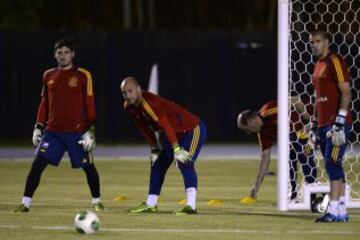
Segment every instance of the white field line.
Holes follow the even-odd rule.
[[[103,232],[131,232],[154,233],[181,233],[185,234],[190,233],[210,233],[233,234],[287,234],[292,235],[305,234],[310,235],[308,234],[321,235],[325,234],[348,235],[360,235],[360,231],[358,232],[345,230],[343,231],[333,231],[325,230],[327,231],[319,230],[295,230],[285,231],[281,230],[277,231],[271,230],[259,230],[237,229],[180,229],[170,229],[162,228],[164,229],[142,228],[101,228],[100,231]],[[68,226],[37,226],[11,225],[1,224],[0,228],[5,229],[22,229],[45,230],[63,231],[66,230],[74,230],[74,227]]]

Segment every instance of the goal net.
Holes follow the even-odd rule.
[[[309,45],[309,33],[316,29],[323,29],[331,35],[331,43],[330,48],[333,52],[338,53],[343,57],[349,66],[352,90],[352,97],[351,110],[353,118],[353,123],[343,164],[346,177],[346,194],[348,207],[360,207],[360,106],[360,10],[360,1],[346,0],[279,0],[278,57],[278,82],[279,130],[278,168],[279,172],[278,181],[278,209],[283,210],[310,209],[310,195],[314,193],[325,193],[329,191],[328,177],[325,171],[321,153],[317,151],[312,151],[306,144],[306,139],[302,144],[296,145],[294,136],[304,137],[292,127],[288,128],[291,113],[295,111],[289,101],[289,96],[296,96],[304,102],[309,109],[314,105],[313,92],[314,94],[311,78],[315,63]],[[307,125],[299,119],[294,124]]]

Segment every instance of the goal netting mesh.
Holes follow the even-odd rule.
[[[309,108],[314,104],[313,94],[314,92],[311,80],[311,75],[313,71],[315,63],[315,59],[313,59],[309,45],[309,33],[318,28],[328,32],[332,38],[330,48],[333,52],[338,53],[343,57],[349,66],[352,90],[352,97],[351,110],[353,118],[353,123],[346,153],[343,163],[348,191],[350,204],[356,202],[360,203],[360,120],[360,36],[360,1],[348,0],[291,0],[289,4],[289,72],[290,76],[289,85],[289,95],[297,95]],[[290,145],[290,168],[293,172],[290,171],[290,180],[288,184],[288,201],[292,200],[296,200],[300,203],[302,202],[304,195],[303,187],[314,182],[311,178],[316,175],[316,179],[314,184],[328,184],[328,179],[324,167],[321,154],[318,150],[314,152],[308,149],[306,142],[303,145],[297,146]],[[294,139],[290,136],[290,141],[294,144]],[[299,147],[303,151],[297,151]]]

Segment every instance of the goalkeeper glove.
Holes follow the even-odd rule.
[[[181,147],[180,146],[176,146],[174,149],[174,156],[175,160],[179,161],[183,163],[186,163],[192,161],[192,159],[190,153]]]
[[[38,146],[41,141],[43,134],[43,130],[44,128],[42,124],[40,123],[36,123],[34,129],[33,133],[32,140],[34,146]]]
[[[88,152],[92,151],[95,147],[96,146],[95,137],[95,128],[96,127],[92,126],[82,135],[81,140],[78,141],[78,144],[81,145],[84,151]]]
[[[309,139],[309,143],[312,149],[316,150],[318,147],[320,138],[319,137],[318,124],[316,120],[313,120],[310,125]]]
[[[335,121],[335,123],[332,127],[326,134],[326,135],[329,139],[331,137],[332,144],[335,146],[339,147],[346,143],[346,139],[344,130],[344,126],[347,114],[347,111],[342,109],[340,109]]]
[[[161,150],[157,148],[153,148],[151,149],[150,158],[151,166],[153,166],[158,159],[161,153]]]

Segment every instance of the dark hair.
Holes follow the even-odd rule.
[[[315,29],[317,30],[312,31],[310,35],[313,36],[319,36],[330,41],[331,39],[330,35],[325,31],[320,29]]]
[[[65,47],[69,48],[71,51],[75,51],[74,50],[72,42],[68,39],[61,39],[57,41],[54,46],[54,51],[55,51],[60,48]]]
[[[259,114],[259,113],[255,111],[251,110],[247,109],[249,110],[245,110],[240,113],[240,123],[243,125],[247,125],[248,121],[253,118],[260,115]]]

